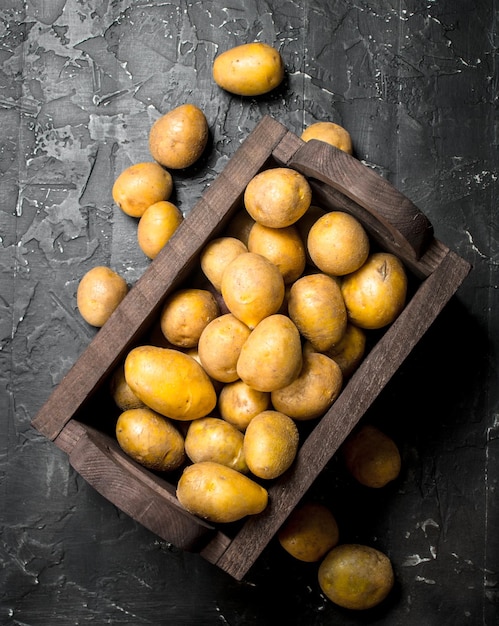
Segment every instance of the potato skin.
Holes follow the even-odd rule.
[[[166,472],[175,470],[182,465],[185,459],[184,440],[183,436],[172,422],[149,408],[138,408],[123,411],[118,418],[115,429],[118,442],[123,451],[140,464],[152,470]]]
[[[271,393],[271,402],[275,409],[296,420],[308,420],[317,418],[326,412],[337,398],[341,390],[343,379],[340,367],[335,361],[324,354],[317,352],[308,352],[303,354],[303,365],[299,376],[289,385]]]
[[[278,86],[284,78],[284,64],[280,54],[274,47],[262,42],[254,42],[237,46],[225,51],[215,58],[213,65],[213,78],[220,87],[233,94],[244,96],[258,96],[269,92]]]
[[[266,508],[268,501],[268,494],[266,490],[252,479],[231,468],[212,461],[201,461],[185,468],[177,484],[177,497],[181,505],[192,514],[212,522],[227,523],[236,521],[248,515],[258,514]]]
[[[292,284],[288,299],[288,313],[304,338],[308,339],[314,348],[320,352],[324,352],[341,340],[346,330],[347,322],[347,313],[340,287],[334,278],[322,273],[304,275]]]
[[[140,218],[149,206],[157,202],[170,199],[173,188],[173,180],[171,174],[156,162],[140,162],[132,165],[121,172],[115,181],[112,188],[112,195],[113,199],[123,212],[132,217]]]
[[[251,387],[259,391],[270,392],[288,385],[299,375],[302,365],[302,351],[299,333],[295,325],[286,315],[276,314],[265,318],[254,329],[242,347],[237,364],[237,372],[240,378]]]
[[[96,327],[102,327],[126,295],[129,289],[125,279],[112,269],[105,266],[96,266],[88,271],[82,278],[79,283],[76,296],[78,310],[83,319],[89,324]]]
[[[244,434],[234,426],[222,419],[214,417],[205,417],[191,422],[188,429],[185,440],[185,452],[192,462],[210,461],[217,462],[243,473],[248,473],[248,468],[244,457],[243,444]]]
[[[216,393],[211,380],[197,361],[188,355],[174,349],[164,348],[153,346],[138,346],[130,351],[125,360],[125,379],[132,390],[146,405],[164,416],[179,420],[192,420],[208,415],[216,405],[217,401]]]

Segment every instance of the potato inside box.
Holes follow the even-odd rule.
[[[433,237],[431,224],[414,205],[387,182],[354,158],[321,142],[313,141],[306,144],[277,121],[266,116],[242,143],[219,176],[207,189],[167,245],[149,267],[51,395],[32,422],[33,426],[68,454],[70,463],[83,478],[115,505],[158,535],[181,549],[195,551],[237,579],[242,579],[298,502],[463,281],[470,269],[470,265]],[[365,357],[330,409],[323,417],[304,426],[298,454],[292,467],[281,477],[265,484],[269,492],[269,503],[264,512],[229,525],[210,524],[186,512],[176,499],[175,492],[178,472],[161,476],[137,464],[121,451],[114,436],[113,427],[119,411],[108,394],[110,377],[132,347],[147,341],[167,296],[180,286],[187,285],[194,272],[199,272],[199,254],[208,241],[222,234],[227,224],[241,207],[246,184],[262,169],[276,166],[291,166],[306,175],[312,187],[315,203],[326,210],[342,210],[352,213],[362,222],[376,247],[396,254],[404,263],[410,277],[410,292],[406,306],[394,323],[380,332],[372,333]]]

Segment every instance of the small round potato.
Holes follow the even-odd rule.
[[[219,394],[218,401],[218,409],[222,418],[233,425],[241,431],[245,431],[252,418],[270,408],[270,393],[259,391],[251,387],[241,380],[224,385]]]
[[[204,369],[211,378],[224,383],[235,382],[239,377],[237,371],[237,362],[243,345],[249,336],[251,331],[246,325],[232,314],[228,313],[214,319],[205,327],[200,336],[198,346],[199,359]]]
[[[341,390],[343,378],[339,365],[326,355],[318,352],[303,353],[303,365],[299,376],[287,386],[271,393],[271,401],[274,408],[296,420],[308,420],[317,418],[326,412],[332,405],[338,396]]]
[[[306,142],[312,139],[315,139],[329,144],[349,154],[353,153],[352,139],[349,132],[343,127],[335,123],[328,121],[319,121],[308,126],[301,134],[301,139]]]
[[[123,451],[140,464],[152,470],[166,472],[174,470],[181,466],[185,459],[184,438],[180,432],[171,421],[149,408],[142,408],[130,409],[121,413],[116,424],[116,436],[119,444]]]
[[[134,217],[141,217],[147,208],[157,202],[170,199],[173,187],[173,180],[171,174],[156,162],[141,162],[132,165],[122,171],[115,181],[112,188],[112,197],[116,204],[128,215]]]
[[[243,448],[244,434],[234,426],[222,419],[210,416],[191,422],[185,438],[185,452],[192,462],[211,461],[223,464],[245,474],[249,471],[245,460]]]
[[[290,284],[300,277],[305,269],[306,261],[305,246],[297,228],[293,225],[282,228],[271,228],[258,223],[255,223],[250,232],[248,242],[248,251],[260,254],[276,265],[283,276],[285,284]]]
[[[184,169],[190,167],[201,157],[207,145],[209,137],[209,129],[207,120],[202,110],[194,104],[188,103],[179,106],[165,114],[154,122],[149,133],[149,149],[152,156],[160,165],[170,169]]]
[[[162,331],[166,339],[175,346],[183,348],[193,348],[197,345],[202,332],[209,323],[219,315],[220,311],[218,304],[213,294],[209,290],[194,288],[184,288],[176,291],[169,296],[165,302],[160,315],[160,322]]]
[[[213,65],[213,78],[220,87],[233,94],[244,96],[257,96],[267,93],[277,87],[282,81],[284,77],[284,64],[279,51],[264,42],[254,42],[237,46],[222,53],[215,58]]]

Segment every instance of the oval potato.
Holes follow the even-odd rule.
[[[125,379],[132,390],[146,405],[164,416],[179,420],[191,420],[207,416],[217,404],[216,392],[210,379],[199,363],[193,358],[175,349],[164,348],[153,346],[138,346],[130,351],[125,360]]]
[[[260,513],[266,508],[268,501],[268,491],[249,477],[227,466],[211,461],[201,461],[185,468],[177,484],[177,497],[181,505],[189,512],[211,522],[226,523],[234,522],[247,516]]]
[[[234,47],[225,51],[216,57],[213,64],[213,79],[223,89],[235,95],[248,96],[257,96],[267,93],[277,87],[282,81],[284,77],[284,63],[278,50],[263,42],[253,42]]]
[[[185,439],[185,452],[192,462],[212,461],[217,462],[243,473],[248,473],[248,467],[245,460],[243,448],[244,433],[223,419],[207,416],[207,417],[192,421],[188,429]]]

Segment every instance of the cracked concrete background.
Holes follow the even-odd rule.
[[[497,8],[494,0],[356,0],[320,1],[257,0],[152,2],[141,0],[13,0],[0,3],[0,624],[44,626],[83,624],[262,625],[275,623],[410,626],[491,626],[498,623],[499,507],[496,493],[499,467],[498,430],[498,311]],[[148,159],[147,132],[155,118],[185,101],[202,107],[210,126],[212,144],[208,156],[189,171],[174,173],[175,200],[185,215],[264,114],[271,114],[298,135],[311,122],[327,118],[346,127],[352,136],[356,155],[384,175],[429,216],[438,238],[474,265],[470,277],[375,404],[368,417],[383,426],[396,440],[403,455],[403,472],[397,483],[379,492],[369,492],[349,482],[333,459],[312,489],[332,507],[339,521],[342,539],[367,543],[385,551],[392,559],[398,584],[387,606],[363,615],[342,611],[324,598],[317,584],[316,567],[292,561],[272,543],[241,584],[200,558],[165,543],[105,501],[70,468],[66,456],[31,427],[29,422],[96,333],[77,315],[75,294],[79,278],[95,264],[111,265],[132,285],[150,264],[136,243],[136,222],[117,209],[110,194],[115,176],[129,164]],[[266,97],[245,99],[220,91],[211,78],[212,59],[222,50],[258,38],[278,47],[288,70],[283,85]]]

